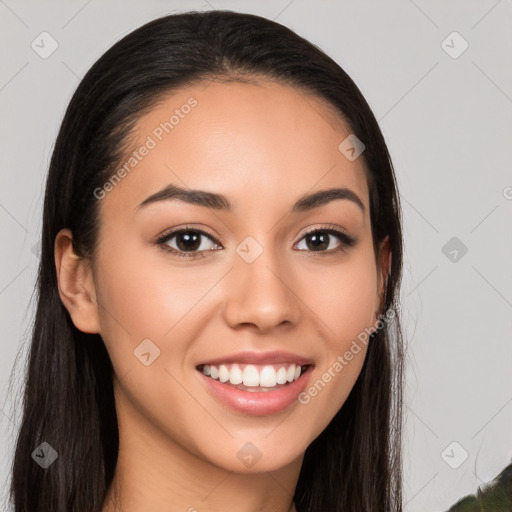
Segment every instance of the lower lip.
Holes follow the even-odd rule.
[[[268,415],[284,410],[297,400],[298,396],[306,387],[313,366],[309,366],[305,372],[296,380],[272,391],[246,391],[238,389],[234,386],[222,383],[204,374],[200,370],[196,370],[201,375],[212,394],[221,402],[231,408],[243,413],[257,416]]]

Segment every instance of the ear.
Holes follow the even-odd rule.
[[[385,296],[387,281],[391,267],[391,260],[392,256],[390,247],[389,234],[380,244],[379,248],[378,265],[378,295],[379,301],[378,310],[376,311],[376,315],[381,314],[385,304]]]
[[[87,333],[99,333],[99,316],[94,283],[89,261],[80,257],[75,253],[72,242],[72,233],[69,229],[65,228],[60,230],[55,239],[54,252],[58,287],[61,300],[68,311],[75,326],[81,331]]]

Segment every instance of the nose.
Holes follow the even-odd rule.
[[[299,322],[301,308],[304,300],[300,295],[301,291],[296,289],[298,280],[294,278],[293,271],[289,266],[287,269],[271,249],[265,249],[255,260],[250,263],[237,255],[226,285],[226,297],[224,311],[225,320],[232,328],[236,329],[243,325],[250,325],[262,332],[267,332],[283,324],[295,325]]]

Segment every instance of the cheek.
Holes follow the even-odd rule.
[[[102,256],[102,274],[98,279],[101,299],[105,306],[100,313],[103,317],[106,328],[123,329],[129,332],[133,339],[148,337],[161,338],[187,311],[194,302],[198,300],[198,292],[201,288],[193,271],[188,271],[166,261],[157,248],[148,250],[134,244],[134,247],[124,246],[122,253],[117,253],[111,249]]]
[[[319,365],[315,368],[313,378],[299,401],[310,411],[310,415],[317,418],[314,427],[318,435],[343,405],[351,391],[359,375],[365,359],[370,330],[375,320],[376,282],[376,269],[371,253],[370,257],[350,260],[350,264],[338,268],[329,273],[317,274],[314,287],[310,287],[310,291],[307,296],[307,303],[318,316],[317,324],[321,328],[324,342]]]
[[[149,250],[135,244],[131,247],[124,246],[122,251],[114,251],[116,244],[112,243],[102,252],[100,265],[101,271],[97,278],[97,286],[101,327],[101,334],[117,374],[120,376],[141,365],[133,355],[143,340],[150,339],[160,351],[156,364],[170,369],[177,361],[185,361],[190,344],[198,336],[210,310],[221,302],[219,298],[214,306],[211,302],[214,293],[204,297],[218,281],[223,269],[202,269],[188,267],[175,260],[171,261],[157,248]]]
[[[307,290],[302,292],[306,299],[305,301],[324,323],[326,327],[325,334],[331,345],[341,350],[363,331],[371,326],[375,318],[375,310],[377,295],[377,281],[375,265],[371,258],[362,259],[358,256],[350,260],[346,265],[342,265],[329,271],[316,271],[313,286],[310,279]]]
[[[169,300],[171,291],[169,285],[148,261],[141,258],[141,250],[126,244],[122,245],[112,237],[108,245],[102,246],[98,262],[98,271],[96,287],[99,307],[101,334],[119,376],[134,365],[133,351],[144,339],[158,340],[162,329],[170,330],[172,317],[166,309],[173,302]]]
[[[118,379],[120,404],[128,411],[135,405],[136,409],[153,424],[161,426],[163,430],[171,424],[178,430],[188,431],[191,427],[186,422],[187,418],[201,412],[195,401],[183,392],[181,371],[180,367],[186,356],[189,339],[184,329],[190,323],[194,313],[201,308],[193,308],[216,279],[214,274],[208,283],[194,272],[170,263],[155,250],[142,249],[136,244],[122,246],[122,250],[116,250],[114,240],[103,250],[99,264],[101,271],[97,276],[99,309],[101,324],[101,333]],[[141,353],[149,352],[149,364],[145,366]],[[174,403],[173,407],[162,407],[162,403],[167,404]],[[200,323],[193,320],[194,327]]]

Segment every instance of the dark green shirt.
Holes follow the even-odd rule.
[[[479,485],[476,495],[470,495],[463,497],[446,512],[512,512],[512,464],[510,464],[489,484],[482,489]]]

